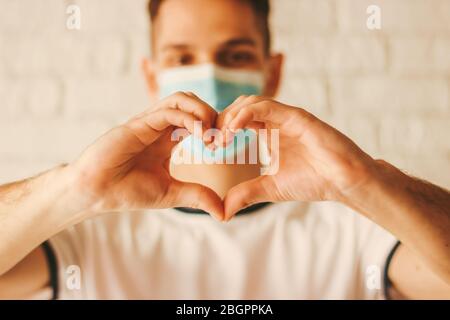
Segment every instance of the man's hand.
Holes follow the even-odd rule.
[[[233,131],[245,128],[279,130],[279,150],[270,149],[271,157],[278,157],[279,170],[273,175],[267,175],[245,182],[230,189],[225,199],[225,220],[229,219],[241,208],[259,202],[332,200],[341,202],[367,217],[393,234],[402,242],[401,249],[395,254],[389,276],[395,287],[404,297],[415,298],[441,298],[450,296],[450,193],[446,190],[411,177],[385,162],[373,159],[356,146],[350,139],[302,109],[292,107],[267,99],[256,97],[241,97],[217,119],[223,130],[229,129]],[[421,287],[425,293],[418,292]]]
[[[224,129],[236,130],[243,128],[265,128],[269,130],[279,130],[279,150],[270,149],[271,157],[277,157],[279,167],[277,173],[273,175],[265,175],[236,186],[229,191],[225,199],[225,220],[229,219],[242,208],[258,202],[337,200],[351,193],[366,182],[369,176],[369,172],[374,165],[374,160],[364,152],[347,137],[302,109],[285,105],[272,100],[259,97],[241,97],[221,114],[219,122]]]
[[[190,133],[194,133],[194,121],[201,121],[205,130],[215,123],[216,112],[212,108],[192,94],[177,93],[161,101],[153,108],[133,118],[123,125],[109,131],[88,148],[75,163],[69,166],[68,170],[72,170],[78,178],[76,185],[77,191],[84,196],[84,204],[94,213],[155,208],[185,207],[198,208],[210,213],[216,218],[221,220],[223,215],[223,208],[222,201],[214,191],[198,184],[180,182],[172,178],[169,173],[168,166],[172,149],[177,141],[171,141],[171,134],[175,127],[185,127]]]
[[[201,121],[205,129],[215,123],[216,112],[193,94],[177,93],[159,103],[153,108],[133,118],[128,122],[109,131],[84,151],[80,158],[71,164],[58,167],[29,179],[0,186],[0,291],[9,292],[13,290],[19,296],[33,292],[47,284],[48,276],[42,251],[38,246],[59,232],[77,223],[101,213],[112,211],[175,207],[182,206],[198,208],[208,212],[219,220],[223,219],[223,204],[219,196],[209,189],[200,185],[180,182],[170,177],[168,169],[172,148],[176,142],[171,141],[171,131],[178,127],[182,127],[195,134],[193,130],[195,121]],[[32,277],[34,281],[28,281]]]

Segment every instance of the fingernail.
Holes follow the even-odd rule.
[[[223,218],[222,216],[215,213],[210,215],[215,219],[215,220],[219,222],[223,222]]]
[[[228,222],[232,219],[234,215],[232,215],[230,216],[225,218],[224,221],[224,222]]]
[[[223,140],[222,137],[217,137],[213,140],[215,141],[213,142],[216,147],[218,147],[222,145],[223,144]]]
[[[203,136],[203,141],[206,142],[211,142],[212,140],[212,136]]]

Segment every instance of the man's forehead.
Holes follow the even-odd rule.
[[[168,46],[190,46],[194,47],[203,46],[206,44],[213,46],[253,45],[259,46],[263,39],[257,25],[255,15],[252,9],[248,6],[236,1],[209,1],[210,5],[206,7],[202,6],[202,1],[198,0],[194,1],[186,1],[172,0],[163,2],[163,4],[157,18],[153,24],[153,32],[154,42],[159,49]]]

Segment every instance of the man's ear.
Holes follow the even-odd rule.
[[[284,55],[280,53],[276,53],[278,54],[273,54],[268,58],[269,60],[268,68],[266,72],[266,84],[264,92],[264,95],[270,97],[274,97],[277,95],[278,91],[281,81],[283,64],[284,60]]]
[[[145,77],[150,98],[152,101],[156,101],[158,96],[158,87],[156,79],[156,71],[154,65],[154,64],[151,60],[147,58],[143,58],[141,67]]]

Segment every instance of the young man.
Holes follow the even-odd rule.
[[[197,298],[222,299],[260,298],[315,299],[371,299],[385,296],[415,298],[450,298],[450,196],[447,191],[407,176],[385,162],[373,160],[346,137],[302,109],[283,105],[265,97],[275,96],[280,78],[282,57],[271,52],[267,19],[269,2],[261,0],[153,0],[151,4],[153,57],[143,65],[155,106],[100,137],[75,161],[24,181],[0,187],[0,297],[5,298],[25,298],[34,296],[51,285],[54,297],[65,299]],[[180,127],[193,131],[195,121],[202,121],[205,128],[236,129],[261,127],[279,130],[279,167],[276,174],[258,177],[251,165],[200,164],[172,166],[170,176],[168,161],[175,143],[169,139],[174,129]],[[227,223],[220,223],[205,214],[176,209],[180,207],[200,209],[220,220],[228,220],[243,208],[251,206]],[[194,93],[170,93],[179,90]]]

